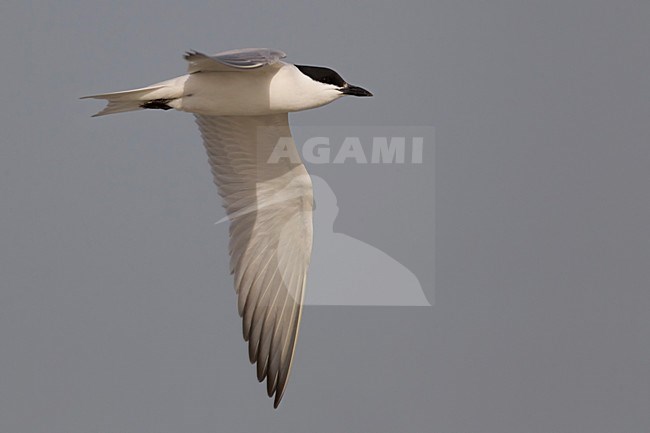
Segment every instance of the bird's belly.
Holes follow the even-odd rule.
[[[184,111],[205,115],[227,116],[232,115],[263,115],[277,113],[278,109],[272,109],[269,99],[269,86],[270,78],[263,74],[248,71],[246,72],[219,72],[215,73],[205,72],[191,74],[184,84],[183,95],[174,108]]]

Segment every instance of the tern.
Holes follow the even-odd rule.
[[[320,107],[346,95],[365,97],[373,95],[363,88],[349,84],[335,70],[318,66],[295,65],[282,61],[286,54],[278,50],[251,48],[223,52],[212,56],[193,51],[184,55],[188,64],[188,74],[142,88],[82,97],[106,100],[108,105],[92,117],[138,110],[175,110],[193,113],[203,139],[215,183],[230,222],[229,235],[230,269],[238,299],[238,311],[243,320],[243,335],[248,344],[250,362],[256,364],[258,381],[267,381],[267,392],[277,408],[285,392],[294,356],[302,310],[306,277],[312,250],[312,213],[314,206],[311,180],[300,158],[278,158],[274,151],[280,148],[285,154],[298,155],[288,124],[288,113]]]

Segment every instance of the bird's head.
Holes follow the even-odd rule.
[[[364,97],[373,96],[372,93],[358,86],[352,85],[348,83],[335,71],[326,67],[299,65],[295,65],[300,71],[300,72],[319,84],[319,87],[325,92],[330,92],[337,97],[345,95],[357,96]]]

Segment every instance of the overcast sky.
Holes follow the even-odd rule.
[[[225,2],[191,1],[4,1],[0,7],[0,258],[0,431],[15,433],[257,432],[624,433],[650,432],[650,290],[650,110],[648,94],[650,4],[642,1],[429,1]],[[333,230],[383,251],[415,276],[433,307],[309,307],[305,309],[292,377],[280,409],[275,411],[248,363],[227,263],[227,228],[213,223],[224,216],[192,116],[173,112],[141,112],[91,119],[101,104],[76,99],[83,95],[134,88],[184,74],[183,52],[192,49],[208,52],[261,45],[286,51],[292,63],[331,66],[350,82],[373,91],[375,98],[348,98],[319,109],[290,116],[292,124],[307,128],[434,127],[436,142],[424,147],[423,164],[307,164],[332,187],[339,211]]]

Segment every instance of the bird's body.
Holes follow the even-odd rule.
[[[333,91],[327,95],[311,91],[317,84],[299,71],[294,65],[282,63],[279,68],[267,68],[257,71],[251,71],[245,74],[234,72],[218,72],[188,75],[185,84],[186,94],[182,97],[178,109],[185,111],[209,115],[261,115],[291,112],[309,109],[324,105],[342,96],[339,92]]]
[[[344,95],[371,96],[366,90],[348,84],[335,72],[327,68],[293,65],[280,61],[285,53],[267,49],[244,49],[208,56],[195,52],[186,55],[189,66],[187,75],[133,90],[88,96],[109,101],[107,107],[94,116],[146,109],[177,110],[193,113],[202,135],[216,184],[231,223],[230,230],[231,267],[238,296],[238,310],[243,319],[244,339],[249,342],[249,360],[257,365],[257,376],[260,381],[266,379],[268,396],[275,396],[275,408],[279,404],[286,386],[297,339],[307,270],[311,253],[313,196],[311,181],[303,164],[293,158],[270,158],[278,146],[295,151],[288,122],[288,113],[322,106]]]
[[[86,98],[105,99],[109,101],[109,105],[95,116],[147,108],[172,109],[203,115],[220,116],[252,116],[294,112],[318,107],[329,103],[346,94],[352,94],[358,96],[370,96],[369,92],[359,94],[342,92],[341,89],[364,90],[354,86],[350,86],[335,72],[326,68],[298,66],[280,61],[284,54],[278,51],[253,49],[239,51],[259,56],[256,63],[245,68],[238,66],[231,66],[221,60],[238,51],[223,53],[211,57],[196,52],[187,54],[186,58],[190,63],[188,74],[135,90],[95,95]],[[307,71],[312,75],[321,74],[317,77],[327,82],[313,79],[302,71]]]

